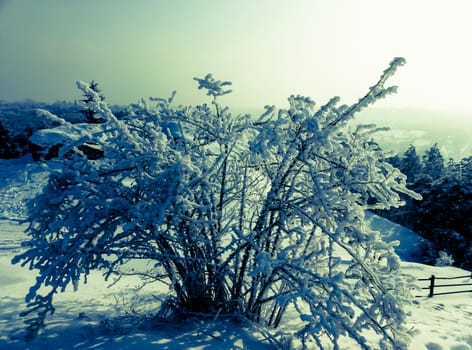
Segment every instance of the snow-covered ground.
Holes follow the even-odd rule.
[[[142,305],[155,310],[166,293],[166,287],[140,290],[137,294],[138,280],[129,279],[109,287],[102,279],[98,272],[92,274],[88,284],[80,287],[78,292],[67,291],[56,298],[56,313],[50,318],[46,331],[28,344],[22,340],[23,323],[18,314],[24,307],[24,296],[35,277],[34,272],[10,263],[12,257],[21,250],[21,243],[25,238],[23,231],[27,225],[24,221],[24,201],[38,191],[45,180],[46,174],[38,164],[32,165],[30,156],[18,160],[0,161],[0,349],[95,349],[206,349],[274,349],[273,345],[266,339],[263,331],[222,321],[201,323],[171,324],[157,323],[144,315],[154,310],[144,310]],[[412,290],[412,302],[408,309],[410,314],[408,327],[413,337],[410,349],[439,350],[444,349],[463,350],[472,349],[472,293],[441,295],[428,298],[428,290]],[[400,240],[397,252],[402,259],[401,272],[416,279],[428,278],[433,274],[437,277],[472,276],[470,272],[451,267],[434,267],[417,263],[421,247],[421,239],[409,230],[372,215],[367,215],[371,225],[383,233],[386,240]],[[445,281],[443,283],[472,283],[471,277],[465,277],[459,280]],[[415,283],[418,288],[428,287],[429,281],[419,281]],[[356,349],[346,343],[345,349]],[[445,292],[447,288],[442,288],[436,292]],[[462,289],[472,290],[472,285]]]

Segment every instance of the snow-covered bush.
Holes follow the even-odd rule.
[[[103,129],[101,124],[95,124],[83,123],[73,124],[65,122],[60,125],[52,128],[38,130],[33,133],[30,138],[30,147],[33,159],[37,161],[41,159],[48,160],[58,157],[59,153],[64,146],[68,144],[69,153],[72,145],[82,152],[86,156],[91,159],[97,159],[103,157],[103,152],[99,144],[93,142],[92,140],[88,141],[88,135],[93,134],[102,133]],[[40,110],[38,112],[45,112]]]
[[[9,159],[18,158],[23,155],[27,153],[27,146],[28,140],[27,136],[23,135],[11,135],[10,131],[4,126],[0,118],[0,159]]]
[[[439,252],[438,257],[437,257],[435,262],[435,266],[453,266],[454,262],[454,260],[452,256],[446,251],[445,252],[444,250]]]
[[[371,137],[378,130],[375,125],[353,126],[349,123],[357,112],[397,89],[385,86],[386,81],[405,60],[398,58],[393,60],[378,82],[355,105],[340,105],[337,97],[317,109],[310,97],[290,96],[288,109],[276,111],[272,105],[258,118],[233,114],[219,103],[231,83],[214,80],[211,75],[195,79],[213,100],[211,105],[173,106],[171,99],[152,98],[130,108],[130,115],[122,120],[117,119],[101,98],[91,99],[92,108],[106,119],[102,133],[88,135],[87,141],[100,144],[105,158],[93,160],[82,157],[78,149],[63,158],[63,169],[52,172],[43,193],[30,203],[27,250],[12,261],[39,270],[37,279],[26,297],[28,309],[23,313],[32,335],[44,326],[46,315],[54,313],[53,300],[55,293],[86,283],[90,270],[99,269],[106,279],[131,274],[140,275],[145,283],[164,282],[172,291],[158,314],[175,319],[194,317],[231,317],[249,320],[268,327],[278,327],[287,315],[297,315],[299,327],[294,335],[304,344],[312,340],[320,347],[329,342],[337,349],[343,336],[353,338],[361,348],[406,349],[408,341],[402,304],[408,300],[408,287],[398,272],[399,260],[391,245],[385,242],[363,222],[366,209],[395,207],[402,204],[399,194],[416,195],[405,187],[406,177],[385,160],[386,156]],[[96,93],[86,84],[79,84],[85,95]]]
[[[10,142],[10,138],[8,130],[5,128],[0,119],[0,158],[6,159],[5,158],[10,158],[10,150],[11,146]]]

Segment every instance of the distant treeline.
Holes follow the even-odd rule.
[[[470,156],[457,161],[444,159],[436,143],[421,155],[417,154],[416,148],[411,146],[400,156],[396,156],[389,159],[390,163],[401,170],[408,178],[409,188],[422,195],[423,200],[419,201],[404,197],[406,205],[399,208],[386,211],[379,211],[377,214],[411,229],[430,241],[425,250],[424,258],[426,263],[434,264],[438,259],[443,260],[444,253],[454,260],[454,265],[468,269],[472,269],[472,157]]]

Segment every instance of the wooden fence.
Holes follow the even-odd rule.
[[[435,295],[456,294],[459,293],[472,293],[472,289],[463,289],[460,287],[465,287],[472,286],[472,283],[462,283],[442,284],[438,284],[437,280],[452,280],[468,278],[472,279],[472,274],[454,277],[437,277],[433,274],[430,278],[418,279],[418,281],[428,281],[430,282],[428,287],[424,287],[419,289],[425,290],[429,290],[429,294],[428,297],[432,297]],[[436,292],[435,289],[438,288],[445,288],[454,289],[449,291],[441,292]]]

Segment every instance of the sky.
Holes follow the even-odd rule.
[[[352,103],[364,94],[375,82],[394,57],[404,57],[407,61],[391,82],[399,86],[398,93],[381,102],[380,107],[456,110],[472,110],[472,46],[469,38],[472,33],[472,0],[398,0],[394,1],[380,0],[148,0],[131,1],[127,0],[0,0],[0,100],[21,100],[26,98],[48,102],[79,99],[81,94],[74,85],[77,80],[97,82],[111,104],[128,104],[150,96],[165,97],[177,90],[176,102],[185,104],[204,102],[206,98],[193,79],[211,73],[216,79],[233,81],[233,93],[224,97],[224,103],[237,108],[260,108],[267,104],[284,105],[289,94],[309,95],[320,105],[333,96],[340,96],[343,103]]]

